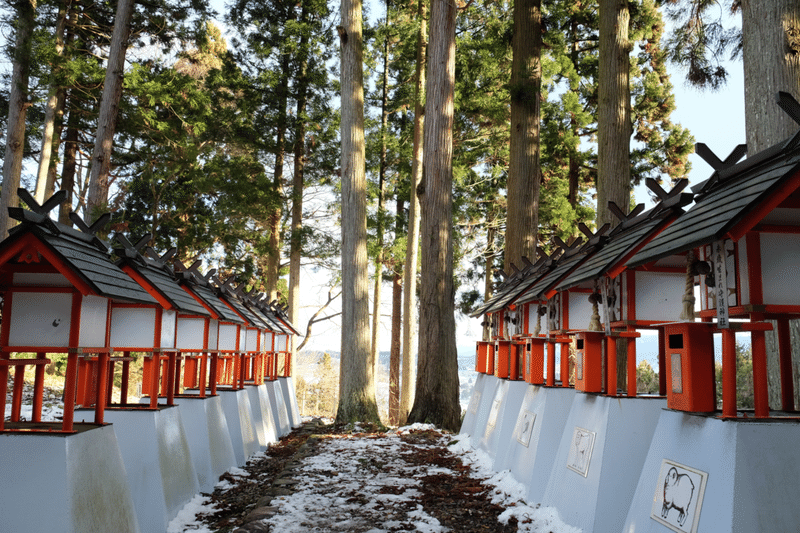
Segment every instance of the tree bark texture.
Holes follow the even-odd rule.
[[[42,204],[46,198],[53,194],[53,182],[48,178],[53,175],[50,171],[57,117],[63,110],[65,92],[63,87],[59,87],[55,79],[51,84],[50,92],[45,107],[45,115],[39,165],[38,169],[35,196],[38,203]],[[56,47],[56,53],[59,58],[63,55],[69,1],[65,0],[59,4],[58,17],[55,31]],[[58,68],[53,64],[53,70]]]
[[[118,0],[106,73],[98,118],[98,126],[92,158],[92,164],[86,209],[87,213],[86,221],[93,221],[107,209],[113,140],[123,85],[125,58],[130,30],[130,23],[133,11],[134,0]]]
[[[375,280],[373,294],[373,314],[372,319],[371,356],[377,363],[379,358],[380,320],[380,311],[382,296],[382,278],[384,262],[384,212],[385,190],[385,179],[387,163],[387,142],[386,137],[388,118],[388,95],[387,91],[388,81],[388,34],[384,42],[383,53],[382,93],[381,142],[379,165],[379,181],[376,236],[378,249],[374,264],[375,270]],[[388,3],[386,7],[388,25]]]
[[[366,197],[363,78],[362,5],[361,0],[342,0],[341,7],[342,24],[339,28],[341,53],[341,151],[342,205],[342,332],[340,369],[340,396],[336,422],[345,423],[357,421],[378,422],[375,385],[374,362],[370,358],[367,238],[366,227]]]
[[[402,302],[402,274],[395,272],[393,276],[392,285],[392,311],[391,334],[390,360],[389,371],[389,423],[396,426],[399,422],[400,408],[400,374],[401,342]],[[402,202],[398,202],[398,206],[402,205]]]
[[[0,238],[6,238],[12,222],[8,215],[8,208],[18,206],[19,202],[17,191],[20,184],[25,136],[25,125],[28,106],[29,80],[33,28],[35,23],[36,2],[29,0],[21,0],[16,3],[17,14],[15,44],[13,54],[12,79],[9,95],[9,107],[6,140],[6,147],[4,156],[2,189],[0,193]]]
[[[630,68],[629,13],[627,0],[600,0],[599,11],[600,24],[599,45],[599,65],[598,148],[597,207],[597,228],[608,222],[614,226],[618,221],[608,209],[608,202],[613,201],[627,214],[630,206],[630,139],[632,132],[630,113],[630,97],[629,74]]]
[[[484,295],[484,301],[487,303],[492,296],[494,287],[493,280],[493,268],[495,256],[496,255],[494,250],[496,229],[491,225],[487,230],[487,247],[484,256],[485,264]],[[491,330],[490,316],[486,315],[484,319],[482,330],[482,338],[485,342],[491,340]],[[529,259],[535,261],[534,257]]]
[[[417,0],[417,18],[419,25],[417,37],[417,56],[415,78],[415,97],[413,151],[406,253],[403,288],[403,338],[402,373],[400,397],[400,423],[404,424],[413,405],[416,379],[417,333],[417,296],[416,292],[417,282],[420,220],[420,204],[416,189],[422,183],[423,157],[423,148],[425,68],[427,49],[427,0]]]
[[[77,157],[79,137],[78,136],[79,120],[74,112],[70,112],[68,119],[67,129],[64,141],[64,159],[61,172],[61,188],[66,191],[66,197],[59,209],[59,222],[66,225],[72,225],[69,215],[72,209],[72,203],[74,194],[75,178],[77,163]]]
[[[608,208],[608,202],[613,201],[626,214],[630,207],[630,139],[632,132],[630,113],[630,88],[629,83],[630,61],[629,55],[631,50],[628,37],[630,17],[627,0],[600,0],[599,9],[600,28],[599,39],[598,171],[597,180],[597,228],[609,222],[612,227],[619,222]],[[618,343],[617,362],[617,384],[625,384],[627,373],[627,343]]]
[[[749,156],[753,155],[788,138],[800,128],[774,101],[777,91],[786,91],[800,101],[800,4],[795,0],[742,0],[742,13],[746,140]]]
[[[742,0],[742,17],[746,137],[748,156],[752,156],[786,139],[798,131],[800,126],[775,103],[777,91],[789,92],[795,99],[800,100],[800,4],[795,0]],[[777,346],[777,323],[772,320],[773,330],[766,333],[767,349],[769,404],[772,409],[782,409],[782,401],[779,358]],[[798,386],[798,348],[800,321],[791,320],[792,363],[795,395],[794,402],[796,408],[800,407],[800,390]]]
[[[452,212],[452,165],[454,105],[456,6],[448,0],[434,0],[432,4],[426,92],[426,116],[424,138],[424,166],[423,177],[421,245],[422,270],[420,298],[420,323],[418,376],[414,406],[409,416],[409,422],[429,422],[445,429],[457,431],[460,423],[459,384],[455,335],[453,265]]]
[[[276,127],[276,137],[275,158],[273,178],[273,190],[275,195],[283,198],[283,173],[286,145],[285,139],[287,126],[287,115],[286,111],[288,100],[290,68],[288,54],[283,54],[281,61],[281,77],[277,91],[278,99],[278,117]],[[280,275],[282,201],[274,203],[274,209],[268,218],[269,230],[269,254],[267,258],[267,270],[266,274],[267,292],[271,301],[278,299],[278,282]]]
[[[507,190],[507,217],[505,247],[504,270],[510,273],[512,263],[522,268],[522,255],[535,261],[538,227],[538,208],[541,173],[539,161],[540,132],[541,54],[542,33],[541,28],[541,0],[514,0],[514,30],[512,42],[513,56],[511,78],[511,107],[510,160]]]
[[[302,233],[304,174],[305,160],[305,140],[306,130],[305,117],[307,101],[307,94],[309,82],[307,73],[308,67],[308,33],[304,32],[301,38],[299,50],[300,58],[299,65],[296,110],[297,121],[295,131],[294,158],[294,169],[292,187],[292,210],[289,279],[289,320],[296,325],[299,319],[300,297],[300,278],[302,251]],[[300,19],[301,24],[306,24],[308,15],[304,4],[301,12]]]

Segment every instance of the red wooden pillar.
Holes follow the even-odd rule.
[[[751,331],[753,374],[754,400],[755,417],[760,418],[765,418],[769,417],[769,402],[767,376],[767,362],[765,336],[765,331]]]
[[[659,348],[658,361],[659,383],[659,396],[666,396],[667,392],[667,374],[666,357],[665,334],[664,328],[660,327],[658,330],[658,338]]]
[[[199,382],[197,386],[199,391],[199,396],[202,398],[206,396],[206,382],[207,366],[208,358],[206,353],[201,353],[199,360]]]
[[[23,391],[25,365],[21,364],[15,366],[13,391],[12,394],[12,401],[11,420],[14,422],[18,422],[20,418],[21,414],[22,395]]]
[[[64,400],[64,409],[62,421],[62,430],[66,432],[73,431],[74,410],[75,406],[78,368],[78,353],[76,351],[68,353],[67,367],[65,377]]]
[[[635,397],[637,394],[637,369],[636,346],[635,338],[627,338],[627,397]]]
[[[166,379],[162,381],[167,384],[167,405],[174,406],[175,388],[173,385],[175,383],[176,375],[176,352],[168,352],[167,363],[167,372]]]
[[[209,379],[210,393],[213,397],[216,395],[218,379],[219,363],[219,356],[218,352],[211,353],[210,372]]]
[[[4,430],[5,416],[5,409],[7,389],[8,371],[7,360],[4,355],[0,362],[0,413],[3,413],[0,417],[0,431]]]
[[[785,411],[791,412],[795,410],[794,401],[794,385],[792,377],[791,342],[789,324],[789,320],[785,318],[777,320],[778,330],[779,356],[780,365],[781,387],[782,409]]]
[[[160,380],[160,375],[161,367],[160,354],[154,350],[151,359],[150,383],[149,387],[150,393],[150,408],[156,408],[158,404],[158,395]]]
[[[32,422],[41,422],[41,415],[43,400],[44,381],[45,369],[44,364],[37,364],[35,367],[34,392],[32,410]],[[40,351],[37,355],[37,359],[41,360],[45,359],[46,354]],[[0,414],[4,415],[4,411]]]
[[[617,338],[611,335],[606,337],[606,382],[607,380],[606,393],[607,396],[616,397],[618,388],[617,377]]]
[[[550,387],[555,386],[555,348],[557,343],[555,341],[548,344],[547,374],[546,385]]]
[[[736,418],[737,404],[736,383],[737,385],[735,334],[733,330],[728,327],[722,330],[722,350],[723,400],[722,417]]]
[[[104,424],[104,413],[106,402],[106,393],[108,386],[108,382],[109,352],[98,353],[97,372],[97,395],[95,407],[95,416],[94,420],[95,424]]]
[[[129,362],[130,355],[130,351],[123,352],[123,357],[121,377],[121,385],[120,404],[123,405],[127,404],[130,370],[130,360]]]
[[[569,387],[569,351],[571,343],[571,339],[570,342],[562,342],[560,348],[561,353],[560,356],[560,373],[561,377],[562,387]]]

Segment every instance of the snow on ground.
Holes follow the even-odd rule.
[[[426,533],[441,533],[450,531],[424,510],[418,499],[420,478],[438,473],[447,473],[447,469],[431,466],[419,466],[405,460],[404,456],[419,452],[426,444],[411,444],[402,442],[398,435],[402,433],[436,429],[429,425],[415,424],[384,435],[340,436],[325,439],[320,443],[317,454],[306,457],[295,471],[296,484],[291,495],[275,497],[270,505],[278,508],[277,514],[265,521],[276,531],[284,533],[304,533],[314,531],[382,533],[393,531],[416,531]],[[443,435],[435,446],[443,446],[450,442],[449,450],[474,470],[474,476],[490,488],[493,502],[508,509],[498,518],[505,524],[513,515],[518,521],[518,531],[536,533],[581,533],[580,529],[563,524],[555,509],[528,505],[524,500],[526,488],[514,479],[508,471],[496,473],[491,470],[491,459],[483,452],[472,448],[466,436]],[[196,496],[169,525],[168,533],[208,532],[207,527],[195,518],[197,514],[214,512],[207,499]]]
[[[518,521],[518,531],[536,533],[581,533],[581,529],[567,525],[560,518],[556,509],[552,507],[541,507],[537,505],[532,506],[525,501],[527,490],[525,486],[514,478],[508,469],[497,473],[492,470],[492,460],[484,451],[473,448],[470,443],[468,435],[457,435],[454,443],[447,448],[454,454],[461,456],[463,463],[471,466],[476,477],[487,479],[484,483],[492,488],[492,502],[507,508],[498,518],[504,525],[513,515]]]

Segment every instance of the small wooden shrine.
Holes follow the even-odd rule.
[[[631,259],[630,266],[637,266],[677,253],[686,253],[687,283],[700,283],[700,323],[693,322],[668,330],[665,345],[670,370],[667,374],[668,393],[691,409],[693,404],[711,406],[714,389],[708,382],[713,360],[700,365],[688,351],[700,346],[711,346],[710,336],[716,331],[722,334],[723,403],[722,417],[737,417],[735,331],[750,331],[752,345],[755,417],[770,416],[768,400],[765,331],[773,328],[766,320],[777,321],[781,379],[782,412],[795,412],[788,320],[800,317],[800,289],[795,281],[800,250],[800,131],[792,138],[736,164],[745,150],[738,148],[723,162],[701,144],[696,150],[715,170],[710,179],[696,187],[695,205],[685,214]],[[794,116],[799,116],[800,106],[791,96],[783,93],[778,102]]]
[[[142,238],[134,245],[123,235],[118,233],[115,237],[121,247],[115,249],[119,266],[157,300],[158,305],[147,307],[120,306],[112,308],[112,344],[116,350],[127,354],[134,351],[143,351],[152,355],[144,360],[143,371],[142,394],[150,396],[150,408],[156,407],[159,396],[165,396],[169,405],[173,405],[175,396],[180,390],[179,338],[182,345],[190,343],[193,334],[199,333],[191,326],[205,323],[211,317],[208,311],[180,286],[170,265],[170,261],[177,251],[174,247],[161,256],[149,247],[144,255],[140,252],[150,239],[149,235]]]
[[[111,349],[111,310],[114,305],[156,305],[156,300],[110,260],[108,245],[94,234],[109,220],[105,216],[89,227],[73,213],[73,219],[83,231],[77,230],[50,220],[49,212],[64,201],[65,193],[58,192],[40,207],[27,191],[20,189],[19,196],[31,209],[11,208],[10,215],[21,222],[0,245],[0,277],[4,292],[2,328],[0,332],[0,402],[5,405],[7,373],[10,367],[15,367],[11,421],[8,425],[0,418],[0,430],[53,430],[52,425],[40,425],[41,418],[44,365],[48,363],[47,354],[64,353],[68,354],[65,382],[64,413],[59,430],[72,433],[75,405],[95,404],[95,424],[102,424],[108,392],[106,376]],[[24,367],[30,365],[36,368],[32,425],[21,423],[20,416]],[[90,378],[85,371],[87,359],[98,361],[99,372]],[[35,359],[11,359],[11,353],[30,352],[37,354]]]
[[[603,357],[607,368],[616,368],[617,341],[627,342],[627,396],[636,397],[636,340],[639,328],[656,328],[655,324],[667,321],[671,309],[668,304],[675,299],[669,290],[673,285],[675,273],[652,267],[638,272],[626,269],[626,261],[678,217],[692,200],[692,194],[682,193],[689,182],[682,179],[668,194],[651,178],[645,183],[661,201],[651,210],[644,212],[644,204],[640,204],[626,215],[613,202],[609,206],[621,222],[608,235],[607,243],[556,286],[565,302],[570,294],[570,312],[580,309],[576,314],[580,321],[569,322],[579,330],[576,337],[576,387],[587,392],[602,392],[615,397],[618,393],[616,372],[607,372],[604,384],[602,379]],[[582,293],[589,298],[572,299]],[[680,290],[677,295],[678,303],[684,294]],[[661,367],[659,376],[665,375]]]

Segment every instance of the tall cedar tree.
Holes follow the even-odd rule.
[[[341,61],[341,147],[342,212],[342,322],[340,386],[339,403],[336,420],[340,423],[379,421],[375,393],[375,362],[370,358],[367,262],[365,153],[364,138],[364,112],[362,6],[360,0],[341,0],[341,24],[338,28],[340,39]]]
[[[522,257],[535,261],[537,244],[539,191],[541,179],[540,158],[541,76],[541,49],[542,41],[541,18],[541,0],[514,0],[514,26],[512,43],[513,57],[510,86],[511,107],[510,155],[507,189],[508,218],[506,223],[504,271],[511,272],[511,264],[524,269]]]
[[[459,428],[460,416],[458,366],[455,336],[453,268],[452,174],[455,74],[455,54],[456,6],[448,0],[433,0],[431,11],[424,141],[424,166],[421,196],[422,213],[421,246],[422,268],[420,306],[419,364],[415,402],[408,418],[409,422],[426,422],[455,431]]]
[[[11,86],[8,103],[8,117],[3,172],[2,191],[0,195],[0,238],[6,238],[12,223],[8,215],[8,208],[17,206],[19,201],[17,193],[20,183],[23,160],[23,151],[25,147],[25,129],[29,90],[28,86],[31,61],[31,50],[34,25],[36,4],[35,0],[19,0],[16,4],[17,19],[16,23]]]

